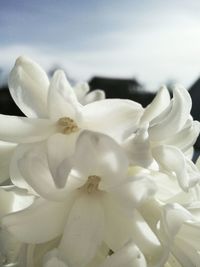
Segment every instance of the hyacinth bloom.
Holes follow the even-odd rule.
[[[189,267],[187,266],[195,267],[199,265],[200,261],[200,225],[198,220],[185,208],[178,204],[168,204],[163,208],[162,213],[162,218],[161,218],[159,230],[162,237],[162,242],[166,244],[169,247],[172,254],[176,261],[176,266]]]
[[[192,162],[190,158],[193,151],[193,146],[200,132],[200,123],[193,120],[190,114],[192,104],[191,103],[191,98],[187,90],[177,85],[173,91],[173,98],[170,100],[169,94],[166,87],[162,87],[152,102],[145,109],[140,121],[138,130],[124,141],[123,146],[129,158],[130,164],[139,166],[152,168],[152,163],[156,162],[161,170],[175,176],[177,179],[179,184],[184,191],[186,191],[197,184],[200,180],[199,172],[196,167]]]
[[[130,100],[110,99],[103,99],[104,95],[98,91],[85,96],[88,90],[87,86],[78,84],[74,90],[68,82],[63,71],[56,71],[53,76],[50,82],[44,70],[36,63],[25,57],[21,57],[16,60],[15,65],[9,77],[9,87],[11,95],[18,106],[27,117],[23,117],[0,115],[0,140],[5,141],[0,144],[1,149],[5,153],[1,153],[1,160],[3,163],[1,176],[3,180],[9,178],[9,174],[13,177],[13,168],[16,169],[15,162],[24,148],[15,144],[33,143],[42,141],[58,133],[62,134],[62,138],[64,145],[68,147],[66,153],[72,154],[77,137],[82,129],[90,129],[108,134],[117,140],[121,140],[126,133],[131,129],[135,129],[143,111],[141,105]],[[78,100],[75,91],[81,100],[86,96],[84,107]],[[8,168],[11,158],[14,158],[11,163],[12,167],[9,173]],[[102,100],[89,103],[93,100],[98,100]]]
[[[19,57],[9,77],[9,87],[11,95],[26,117],[0,115],[0,177],[2,181],[10,177],[14,185],[0,188],[0,204],[0,216],[2,229],[0,232],[1,264],[12,263],[21,267],[187,267],[197,267],[200,261],[200,237],[199,233],[200,211],[200,159],[195,166],[191,159],[194,144],[200,131],[200,124],[191,117],[191,99],[187,91],[179,86],[175,86],[171,99],[166,87],[161,88],[152,102],[145,108],[131,100],[107,99],[100,89],[90,93],[88,84],[78,84],[74,87],[70,86],[63,71],[57,70],[50,81],[42,68],[36,63],[25,57]]]
[[[127,177],[128,165],[128,161],[123,151],[117,143],[109,137],[101,134],[86,131],[81,134],[78,140],[75,154],[73,158],[73,169],[67,180],[65,187],[61,189],[57,188],[54,183],[50,172],[48,168],[46,156],[40,145],[37,150],[30,150],[20,159],[18,163],[25,180],[35,191],[40,198],[36,199],[35,203],[27,209],[17,213],[9,215],[3,218],[3,225],[18,239],[26,243],[43,243],[62,235],[60,243],[57,249],[57,258],[63,261],[71,267],[86,266],[93,258],[97,252],[97,250],[103,241],[107,243],[108,247],[114,251],[123,246],[136,231],[133,220],[142,220],[134,209],[155,192],[155,187],[153,182],[149,178],[141,176],[133,177]],[[126,222],[126,228],[120,222],[124,216],[123,221]],[[140,236],[138,227],[138,235]],[[40,219],[38,222],[38,215]]]

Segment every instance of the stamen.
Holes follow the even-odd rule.
[[[99,183],[101,179],[99,176],[93,175],[91,176],[89,176],[87,181],[80,189],[86,190],[88,194],[94,193],[95,192],[99,190],[98,188],[99,184]]]
[[[58,125],[61,129],[61,132],[64,134],[68,134],[73,133],[78,131],[79,129],[75,121],[72,119],[68,117],[62,117],[64,118],[60,118],[58,121]]]

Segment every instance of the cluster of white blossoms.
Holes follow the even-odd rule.
[[[161,88],[152,102],[145,108],[133,101],[120,99],[106,99],[101,89],[90,92],[87,84],[79,84],[72,89],[62,70],[56,71],[50,81],[42,68],[30,59],[23,57],[19,57],[9,76],[9,89],[12,97],[26,117],[0,115],[0,178],[1,182],[0,193],[0,266],[38,267],[200,267],[200,172],[198,168],[198,160],[196,165],[192,162],[193,146],[200,132],[200,123],[192,118],[190,114],[192,103],[188,92],[180,86],[174,86],[172,99],[166,87]]]

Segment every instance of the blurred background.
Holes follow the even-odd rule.
[[[14,64],[16,58],[20,55],[26,55],[39,63],[51,75],[56,68],[63,68],[73,85],[76,81],[88,81],[92,90],[97,88],[105,90],[107,97],[115,97],[130,98],[139,102],[146,106],[153,98],[161,84],[166,84],[170,89],[175,82],[183,84],[190,92],[193,99],[193,107],[192,114],[194,118],[200,120],[200,78],[200,1],[170,0],[166,1],[152,0],[125,0],[121,1],[113,0],[36,0],[32,1],[22,0],[0,0],[0,113],[11,114],[21,114],[10,98],[7,88],[7,80],[8,74]]]

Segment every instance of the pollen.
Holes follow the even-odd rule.
[[[58,125],[61,129],[61,132],[64,134],[68,134],[73,133],[78,131],[79,129],[75,121],[72,119],[68,117],[62,117],[64,118],[60,118],[58,121]]]
[[[87,182],[79,189],[83,189],[84,190],[89,194],[93,193],[99,190],[98,188],[99,184],[99,183],[101,179],[100,177],[95,175],[91,175],[90,177],[89,175]]]

